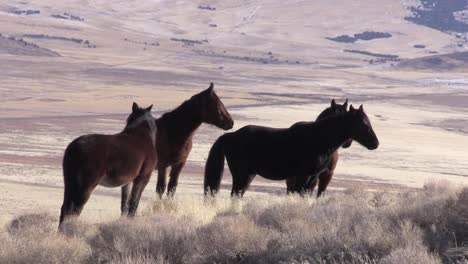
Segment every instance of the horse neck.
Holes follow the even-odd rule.
[[[155,133],[157,129],[154,118],[151,120],[146,120],[136,125],[132,126],[126,126],[122,132],[123,133],[131,134],[146,135],[150,137],[153,144],[154,146],[155,144]]]
[[[311,123],[308,127],[308,137],[306,134],[306,138],[311,138],[312,139],[317,147],[316,140],[320,140],[318,145],[320,152],[331,154],[337,150],[341,146],[350,138],[351,134],[351,129],[352,117],[347,114],[343,114],[336,116],[332,117]]]
[[[201,112],[200,110],[194,102],[189,100],[184,103],[174,110],[165,114],[161,117],[165,122],[171,136],[182,140],[188,139],[203,122]]]

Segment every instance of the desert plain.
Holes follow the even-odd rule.
[[[154,104],[153,113],[155,117],[173,109],[213,82],[217,93],[235,120],[234,130],[248,124],[287,128],[295,122],[312,120],[335,99],[341,104],[346,98],[355,106],[363,105],[380,140],[380,148],[371,152],[355,142],[349,149],[340,149],[340,161],[328,191],[338,192],[346,189],[395,192],[420,188],[427,182],[445,180],[457,185],[468,185],[468,46],[466,33],[435,28],[406,19],[417,1],[371,0],[351,1],[253,0],[231,1],[103,1],[34,1],[14,0],[0,2],[0,224],[26,212],[46,212],[58,216],[63,197],[62,160],[64,150],[69,142],[80,135],[94,133],[114,134],[122,131],[133,101],[143,105]],[[203,124],[196,132],[193,149],[181,177],[176,196],[202,196],[203,169],[211,144],[225,131]],[[84,210],[83,218],[95,222],[119,217],[120,189],[97,187]],[[286,196],[285,183],[269,181],[257,176],[245,196],[247,200],[269,195]],[[143,195],[141,210],[155,198],[155,171]],[[384,37],[339,41],[332,39],[344,35],[352,36],[365,32],[382,32]],[[226,169],[220,196],[228,196],[230,192],[230,175]],[[466,10],[457,17],[459,23],[466,23]]]

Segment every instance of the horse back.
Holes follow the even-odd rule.
[[[248,125],[234,132],[228,133],[224,135],[224,146],[227,160],[230,167],[242,167],[245,172],[249,174],[258,174],[266,178],[275,180],[284,179],[283,176],[286,172],[292,171],[290,167],[285,165],[294,161],[293,153],[294,148],[289,138],[287,129],[274,128],[252,125]]]
[[[234,167],[243,167],[246,173],[253,174],[258,174],[266,178],[273,180],[283,180],[291,176],[317,173],[317,169],[329,163],[328,155],[322,155],[317,147],[315,141],[309,139],[311,135],[307,133],[303,128],[314,124],[308,122],[287,128],[274,128],[250,125],[233,132],[225,134],[225,150],[228,163]]]
[[[91,182],[95,177],[98,182],[100,178],[105,177],[111,179],[105,186],[118,186],[128,178],[138,176],[147,166],[151,171],[156,164],[156,154],[150,137],[145,138],[140,135],[131,135],[123,133],[112,135],[93,134],[81,136],[77,138],[69,144],[65,152],[63,163],[64,177],[79,177],[76,175],[85,175]]]

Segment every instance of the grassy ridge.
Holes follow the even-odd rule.
[[[19,216],[0,230],[0,263],[186,263],[387,263],[458,263],[467,263],[468,252],[463,243],[468,242],[468,189],[461,190],[449,187],[442,183],[426,185],[422,190],[398,193],[366,193],[355,191],[329,194],[322,199],[304,199],[297,197],[272,197],[232,201],[228,199],[219,199],[215,201],[205,201],[200,197],[182,196],[174,200],[157,200],[138,217],[133,220],[124,219],[114,220],[99,224],[91,224],[74,220],[66,224],[66,235],[57,233],[57,218],[46,214],[33,214]]]

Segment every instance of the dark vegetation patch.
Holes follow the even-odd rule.
[[[124,41],[136,44],[148,46],[160,46],[160,43],[156,41],[152,42],[144,41],[135,40],[127,38],[124,38]]]
[[[241,61],[256,63],[263,64],[285,64],[294,65],[301,64],[300,60],[295,60],[283,59],[276,57],[271,51],[263,55],[257,56],[250,56],[234,55],[227,54],[225,50],[221,53],[216,52],[212,50],[196,50],[195,52],[202,55],[225,59]]]
[[[363,32],[352,35],[354,36],[342,35],[332,38],[327,38],[327,39],[338,42],[347,43],[353,43],[359,40],[363,40],[365,41],[382,38],[389,38],[393,36],[389,33],[381,32],[368,31]]]
[[[464,23],[461,21],[457,20],[454,13],[466,10],[468,5],[466,0],[420,0],[420,5],[411,7],[410,8],[412,15],[404,18],[406,20],[417,24],[426,26],[444,32],[453,32],[464,33],[468,32],[468,24]]]
[[[179,38],[172,38],[169,40],[177,42],[182,42],[184,46],[188,46],[201,45],[209,42],[207,41],[209,40],[194,40]]]
[[[53,14],[50,16],[55,18],[69,20],[80,21],[84,21],[84,18],[64,12],[63,14]]]
[[[71,42],[83,45],[89,48],[96,48],[96,45],[89,42],[91,41],[87,40],[86,40],[78,38],[73,38],[57,36],[53,36],[42,34],[26,34],[22,36],[26,38],[37,39],[42,39],[55,40]]]
[[[32,56],[43,56],[58,57],[61,55],[54,51],[44,48],[38,46],[38,45],[24,41],[23,39],[19,39],[11,36],[4,36],[0,34],[0,53],[7,54],[17,55]]]
[[[399,61],[400,59],[398,55],[382,54],[378,53],[374,53],[366,51],[356,50],[351,50],[345,49],[344,52],[360,54],[374,57],[377,59],[373,60],[370,60],[369,63],[371,64],[376,63],[380,63],[390,61]]]
[[[216,9],[216,8],[209,5],[200,5],[199,4],[198,9],[204,10],[215,11]]]
[[[31,15],[40,14],[40,10],[32,10],[26,9],[28,10],[22,10],[14,8],[15,9],[12,9],[8,12],[10,13],[18,15]]]

